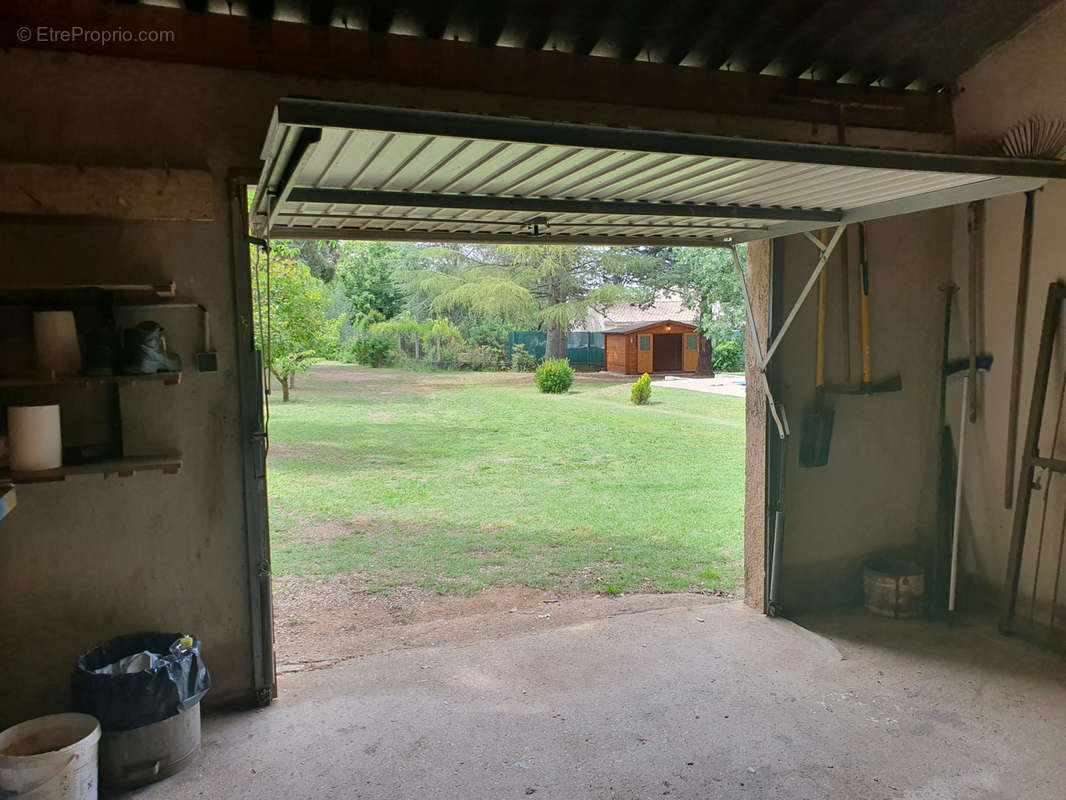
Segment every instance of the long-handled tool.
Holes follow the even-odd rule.
[[[927,605],[930,620],[938,619],[946,607],[950,543],[953,527],[951,514],[952,494],[955,482],[954,467],[954,449],[950,430],[946,417],[946,393],[950,348],[951,315],[954,296],[960,288],[953,283],[948,283],[939,287],[945,296],[942,354],[939,387],[939,402],[937,492],[937,508],[936,525],[933,543],[931,579]]]
[[[945,372],[948,375],[964,373],[962,409],[958,439],[957,472],[955,490],[954,517],[953,521],[950,575],[947,608],[949,621],[953,618],[955,610],[958,568],[964,462],[965,433],[970,412],[968,407],[971,399],[968,389],[970,385],[970,371],[975,370],[986,372],[991,369],[993,358],[989,355],[983,355],[950,362]]]
[[[825,466],[828,462],[834,416],[833,411],[824,405],[825,391],[824,369],[825,365],[825,337],[827,306],[827,274],[824,270],[819,277],[817,323],[815,385],[815,401],[813,409],[805,415],[801,438],[799,454],[799,466],[804,467],[816,467]],[[826,231],[822,231],[819,236],[824,246],[827,242]]]
[[[977,421],[977,372],[976,361],[977,353],[979,294],[979,275],[983,268],[983,233],[985,213],[985,200],[970,202],[968,211],[969,259],[969,278],[968,295],[969,303],[968,326],[968,342],[970,359],[968,413],[970,423]]]
[[[782,610],[779,578],[783,547],[783,539],[785,527],[785,519],[784,496],[789,437],[784,437],[781,441],[781,450],[779,454],[777,490],[777,496],[774,508],[773,540],[771,546],[769,585],[769,593],[766,612],[769,617],[779,616]],[[779,412],[787,427],[787,418],[785,408],[779,405]]]
[[[1014,476],[1016,465],[1017,425],[1022,362],[1024,353],[1024,331],[1026,322],[1032,247],[1035,195],[1035,189],[1025,192],[1025,204],[1014,328],[1014,334],[1011,369],[1006,456],[1004,506],[1008,509],[1012,508],[1014,488]]]
[[[850,272],[850,255],[847,228],[845,228],[841,241],[841,284],[842,312],[841,317],[843,345],[842,350],[842,356],[844,371],[844,385],[850,385],[852,380],[851,361],[851,340],[850,319],[851,315]]]
[[[872,379],[869,304],[870,285],[866,227],[866,223],[859,223],[859,241],[861,276],[861,293],[860,312],[862,376],[860,385],[856,388],[852,387],[827,387],[828,392],[836,394],[857,394],[870,395],[898,391],[902,391],[902,379],[898,373],[875,383]]]

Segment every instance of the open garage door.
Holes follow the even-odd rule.
[[[891,151],[568,124],[286,98],[278,103],[263,149],[264,165],[252,211],[255,229],[275,237],[602,244],[729,245],[1025,191],[1041,185],[1049,177],[1066,177],[1066,164],[1058,162]]]

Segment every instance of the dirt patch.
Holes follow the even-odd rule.
[[[350,526],[332,521],[301,526],[288,534],[294,539],[319,542],[326,541],[347,535],[352,532]]]
[[[296,525],[286,532],[288,543],[299,541],[322,542],[348,535],[356,535],[371,539],[383,534],[410,536],[426,532],[432,527],[426,523],[408,523],[372,515],[356,514],[343,521],[333,521],[310,523]]]
[[[274,580],[277,670],[282,674],[329,667],[346,660],[400,648],[454,644],[546,630],[616,615],[662,608],[705,604],[715,599],[702,594],[651,594],[610,596],[573,591],[557,592],[522,586],[494,587],[470,596],[443,595],[415,587],[402,587],[387,595],[366,593],[367,577],[356,572],[320,579],[281,577]]]

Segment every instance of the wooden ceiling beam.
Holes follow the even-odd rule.
[[[42,5],[36,0],[6,0],[0,4],[0,48],[29,48],[282,74],[524,98],[530,100],[530,116],[536,116],[536,101],[588,103],[837,125],[840,106],[847,106],[849,125],[940,134],[951,134],[951,102],[947,95],[822,85],[814,82],[730,72],[504,47],[482,47],[475,44],[275,21],[269,22],[212,13],[190,13],[178,8],[78,1]],[[130,40],[101,45],[83,41],[18,41],[15,34],[22,26],[173,30],[175,41],[164,44]]]

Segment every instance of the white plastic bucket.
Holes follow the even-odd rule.
[[[18,724],[0,733],[0,797],[13,796],[35,800],[96,800],[98,795],[97,754],[101,730],[96,718],[85,714],[68,713],[41,717]]]

